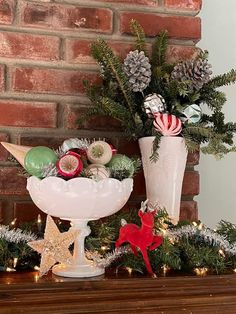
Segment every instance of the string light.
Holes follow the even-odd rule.
[[[217,252],[223,257],[225,257],[225,254],[223,250],[221,249]]]
[[[17,219],[18,218],[14,218],[11,222],[10,224],[13,226],[15,226]]]
[[[39,215],[38,213],[37,220],[38,231],[41,232],[42,226],[42,221],[40,213]]]
[[[15,272],[16,270],[12,268],[8,267],[6,269],[7,272]]]
[[[170,267],[169,266],[164,264],[161,268],[162,268],[163,272],[163,274],[165,277],[167,273],[170,269]]]
[[[39,266],[35,265],[37,266],[34,266],[34,270],[38,271],[40,269]]]
[[[104,245],[105,246],[101,246],[101,250],[104,251],[110,250],[109,249],[109,247]]]
[[[197,227],[197,223],[195,221],[191,223],[193,224],[193,226]]]
[[[195,272],[197,276],[206,276],[208,271],[208,268],[206,267],[202,267],[200,268],[194,268],[194,272]]]
[[[233,271],[236,273],[236,267]]]
[[[16,256],[13,260],[13,267],[16,268],[18,260],[18,258]]]
[[[129,276],[131,276],[133,271],[134,270],[130,267],[126,267],[126,269],[128,272]]]

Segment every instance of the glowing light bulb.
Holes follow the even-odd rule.
[[[13,267],[15,268],[17,266],[18,258],[16,256],[13,260]]]
[[[34,266],[34,270],[38,271],[40,269],[39,266],[35,265],[37,266]]]
[[[41,216],[42,215],[38,214],[37,221],[38,224],[41,224],[42,220],[41,221]]]
[[[6,269],[7,272],[15,272],[16,270],[12,268],[8,267]]]
[[[208,268],[206,267],[201,267],[197,268],[194,268],[194,272],[195,272],[197,276],[206,276],[207,272],[208,272]]]
[[[223,257],[225,257],[225,254],[223,250],[221,249],[217,252]]]
[[[14,218],[11,222],[10,224],[13,226],[15,226],[17,218]]]
[[[134,270],[130,267],[126,267],[126,269],[128,272],[129,276],[131,276],[133,271]]]

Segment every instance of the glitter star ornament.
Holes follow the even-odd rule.
[[[58,262],[62,263],[71,264],[72,262],[72,256],[68,248],[75,240],[77,233],[77,231],[72,230],[62,233],[59,231],[52,217],[48,215],[47,218],[46,226],[44,235],[44,239],[41,240],[28,242],[28,245],[36,251],[41,254],[41,259],[39,273],[40,277],[46,274],[51,268],[54,264]]]

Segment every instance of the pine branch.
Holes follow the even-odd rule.
[[[164,64],[166,60],[166,54],[168,42],[168,35],[167,31],[162,31],[155,39],[153,46],[152,53],[152,64],[153,68]]]
[[[210,89],[206,90],[206,91],[201,97],[199,100],[201,102],[205,102],[208,106],[211,109],[218,110],[220,111],[226,101],[226,97],[224,92],[219,91]]]
[[[132,19],[130,23],[130,28],[132,33],[136,38],[136,49],[139,51],[144,51],[145,55],[147,54],[145,48],[145,33],[142,27],[136,20]]]
[[[119,60],[114,54],[112,50],[103,39],[99,39],[94,43],[93,42],[92,47],[91,49],[93,57],[99,62],[109,69],[117,82],[121,92],[126,102],[126,103],[131,115],[131,119],[134,125],[135,125],[134,112],[134,103],[131,91],[130,92],[128,81],[121,64]]]
[[[150,159],[152,162],[156,162],[157,161],[159,156],[158,154],[158,150],[160,146],[161,136],[162,136],[161,133],[157,132],[155,132],[155,138],[153,142],[152,153],[151,157],[150,155]]]
[[[206,84],[205,83],[204,90],[206,87],[206,89],[210,88],[214,89],[219,87],[226,86],[232,84],[236,82],[236,70],[233,69],[227,73],[220,75],[217,76],[213,78]]]

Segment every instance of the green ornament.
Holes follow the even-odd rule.
[[[133,161],[128,157],[125,155],[119,154],[117,154],[113,156],[111,160],[111,161],[105,166],[109,168],[111,173],[111,177],[115,178],[119,180],[122,180],[129,177],[132,177],[134,173],[134,169],[135,170]]]
[[[42,146],[38,146],[29,150],[26,155],[24,161],[24,166],[28,173],[39,178],[43,178],[43,173],[46,167],[50,165],[55,165],[58,158],[54,151],[51,149],[47,147]]]

